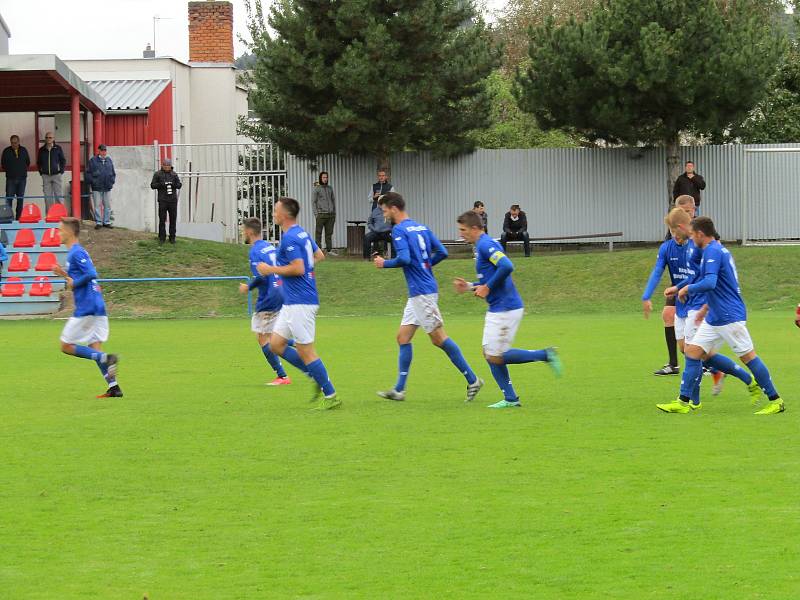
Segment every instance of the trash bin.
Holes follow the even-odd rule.
[[[365,236],[365,229],[366,221],[347,221],[347,251],[349,255],[361,255],[363,251],[363,247]]]

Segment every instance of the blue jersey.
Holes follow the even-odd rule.
[[[384,262],[384,268],[402,267],[407,282],[409,298],[421,295],[434,294],[438,292],[438,286],[431,268],[448,257],[447,251],[435,235],[424,225],[419,224],[409,218],[393,227],[392,236],[397,258]]]
[[[257,266],[262,262],[272,266],[277,266],[277,250],[273,245],[263,240],[258,240],[253,245],[249,253],[250,266],[253,277],[248,288],[258,290],[258,296],[255,309],[256,312],[271,312],[278,311],[283,303],[283,297],[281,289],[282,282],[280,276],[273,274],[264,277],[258,273]]]
[[[294,225],[283,234],[277,253],[277,262],[279,266],[287,266],[293,261],[299,259],[303,261],[305,271],[303,275],[297,276],[282,276],[284,296],[283,303],[287,305],[297,304],[312,305],[319,305],[319,298],[316,286],[314,271],[314,255],[318,247],[312,238],[298,225]]]
[[[498,263],[504,259],[510,264],[510,261],[502,251],[502,247],[484,232],[479,239],[476,245],[476,269],[478,276],[478,285],[485,284],[493,278],[498,270]],[[490,292],[486,299],[489,305],[488,312],[504,312],[524,308],[523,303],[509,272],[499,285],[490,287]]]
[[[687,282],[690,284],[699,281],[700,277],[700,270],[703,252],[700,248],[696,246],[693,240],[688,240],[687,245],[686,256],[687,268],[691,273],[691,280]],[[686,304],[687,310],[700,310],[706,302],[706,295],[703,293],[697,293],[690,296]]]
[[[712,326],[719,326],[746,320],[746,308],[741,295],[735,263],[729,251],[719,241],[713,240],[703,251],[700,272],[697,282],[688,286],[689,294],[705,292],[709,310],[705,320]]]
[[[107,315],[105,304],[97,280],[97,273],[89,255],[83,247],[76,243],[70,249],[67,255],[66,268],[67,274],[73,281],[73,291],[75,307],[74,317],[90,316],[103,316]]]
[[[650,299],[662,275],[665,268],[667,268],[673,286],[679,284],[692,275],[687,268],[686,255],[688,244],[678,244],[673,238],[662,243],[658,251],[656,264],[653,269],[642,297],[643,302]],[[688,309],[685,303],[676,298],[676,315],[683,318],[687,316]]]

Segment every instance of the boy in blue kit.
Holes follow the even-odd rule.
[[[258,295],[255,308],[251,320],[251,329],[257,336],[258,342],[267,361],[278,376],[267,385],[271,386],[288,385],[292,383],[279,359],[271,350],[269,340],[283,302],[280,277],[276,275],[261,276],[257,269],[259,263],[277,265],[277,250],[272,244],[262,239],[262,222],[256,218],[247,218],[243,224],[244,243],[252,245],[249,255],[250,266],[253,279],[247,284],[243,283],[239,285],[240,292],[245,294],[251,290],[258,289]]]
[[[431,269],[448,256],[446,249],[428,228],[411,220],[405,210],[405,201],[399,193],[390,192],[378,198],[385,218],[393,224],[392,238],[396,253],[396,259],[388,260],[376,255],[373,262],[377,268],[402,268],[407,282],[409,296],[397,336],[399,347],[399,375],[395,387],[387,391],[377,392],[380,397],[392,400],[401,401],[405,399],[405,387],[412,359],[412,339],[418,327],[422,327],[434,344],[445,352],[467,381],[466,402],[473,400],[485,382],[477,377],[464,358],[457,344],[449,338],[443,328],[443,320],[438,307],[438,286]]]
[[[270,338],[271,350],[301,370],[307,371],[316,383],[312,401],[320,398],[316,410],[327,410],[339,407],[341,403],[329,378],[325,367],[314,348],[316,314],[319,308],[319,299],[315,281],[314,264],[324,259],[324,255],[313,240],[296,222],[300,208],[297,200],[283,197],[276,202],[273,211],[274,221],[281,227],[283,234],[277,253],[277,265],[261,261],[256,268],[261,276],[277,275],[281,277],[284,295],[283,302]],[[296,351],[288,344],[291,339],[295,340]]]
[[[768,368],[755,353],[753,343],[746,326],[746,309],[741,295],[735,263],[729,252],[715,237],[716,230],[713,221],[707,217],[698,217],[691,222],[693,242],[703,252],[699,274],[694,282],[679,286],[678,298],[684,302],[694,294],[705,294],[708,310],[705,320],[698,329],[691,343],[685,347],[686,361],[679,397],[672,405],[675,409],[666,412],[686,412],[694,389],[702,376],[702,361],[712,355],[723,343],[727,343],[744,364],[750,369],[759,386],[769,398],[768,405],[755,413],[762,415],[776,414],[785,410],[784,404],[773,384]]]
[[[504,395],[504,399],[488,406],[492,408],[508,408],[521,406],[519,398],[513,387],[507,365],[543,361],[549,364],[557,376],[561,376],[562,368],[560,360],[554,348],[535,350],[524,350],[511,347],[524,314],[523,302],[512,280],[513,264],[503,252],[499,244],[484,232],[481,216],[472,210],[462,214],[457,220],[460,235],[469,243],[476,244],[476,267],[478,282],[472,283],[458,277],[454,282],[457,293],[473,291],[476,297],[485,299],[488,304],[482,341],[483,351],[491,372]]]
[[[61,334],[61,351],[66,354],[94,361],[98,366],[108,386],[107,391],[97,398],[122,397],[123,393],[116,381],[118,362],[118,355],[102,352],[102,344],[109,339],[109,324],[104,301],[97,280],[97,273],[87,252],[78,242],[80,231],[80,220],[70,217],[63,217],[59,227],[62,241],[69,250],[65,268],[57,264],[53,273],[66,279],[66,288],[73,291],[75,309],[74,314],[67,322]]]

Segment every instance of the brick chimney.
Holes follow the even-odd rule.
[[[207,0],[189,2],[188,6],[189,26],[189,62],[234,63],[233,36],[233,5],[227,1]]]

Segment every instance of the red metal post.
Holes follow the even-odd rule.
[[[71,187],[72,195],[72,215],[80,219],[81,217],[81,185],[80,174],[81,170],[80,161],[80,100],[78,94],[71,95],[71,106],[70,110],[71,122],[71,156],[72,182]]]
[[[99,145],[103,143],[103,135],[102,114],[99,110],[93,112],[93,146],[90,155],[94,155],[96,152]]]

